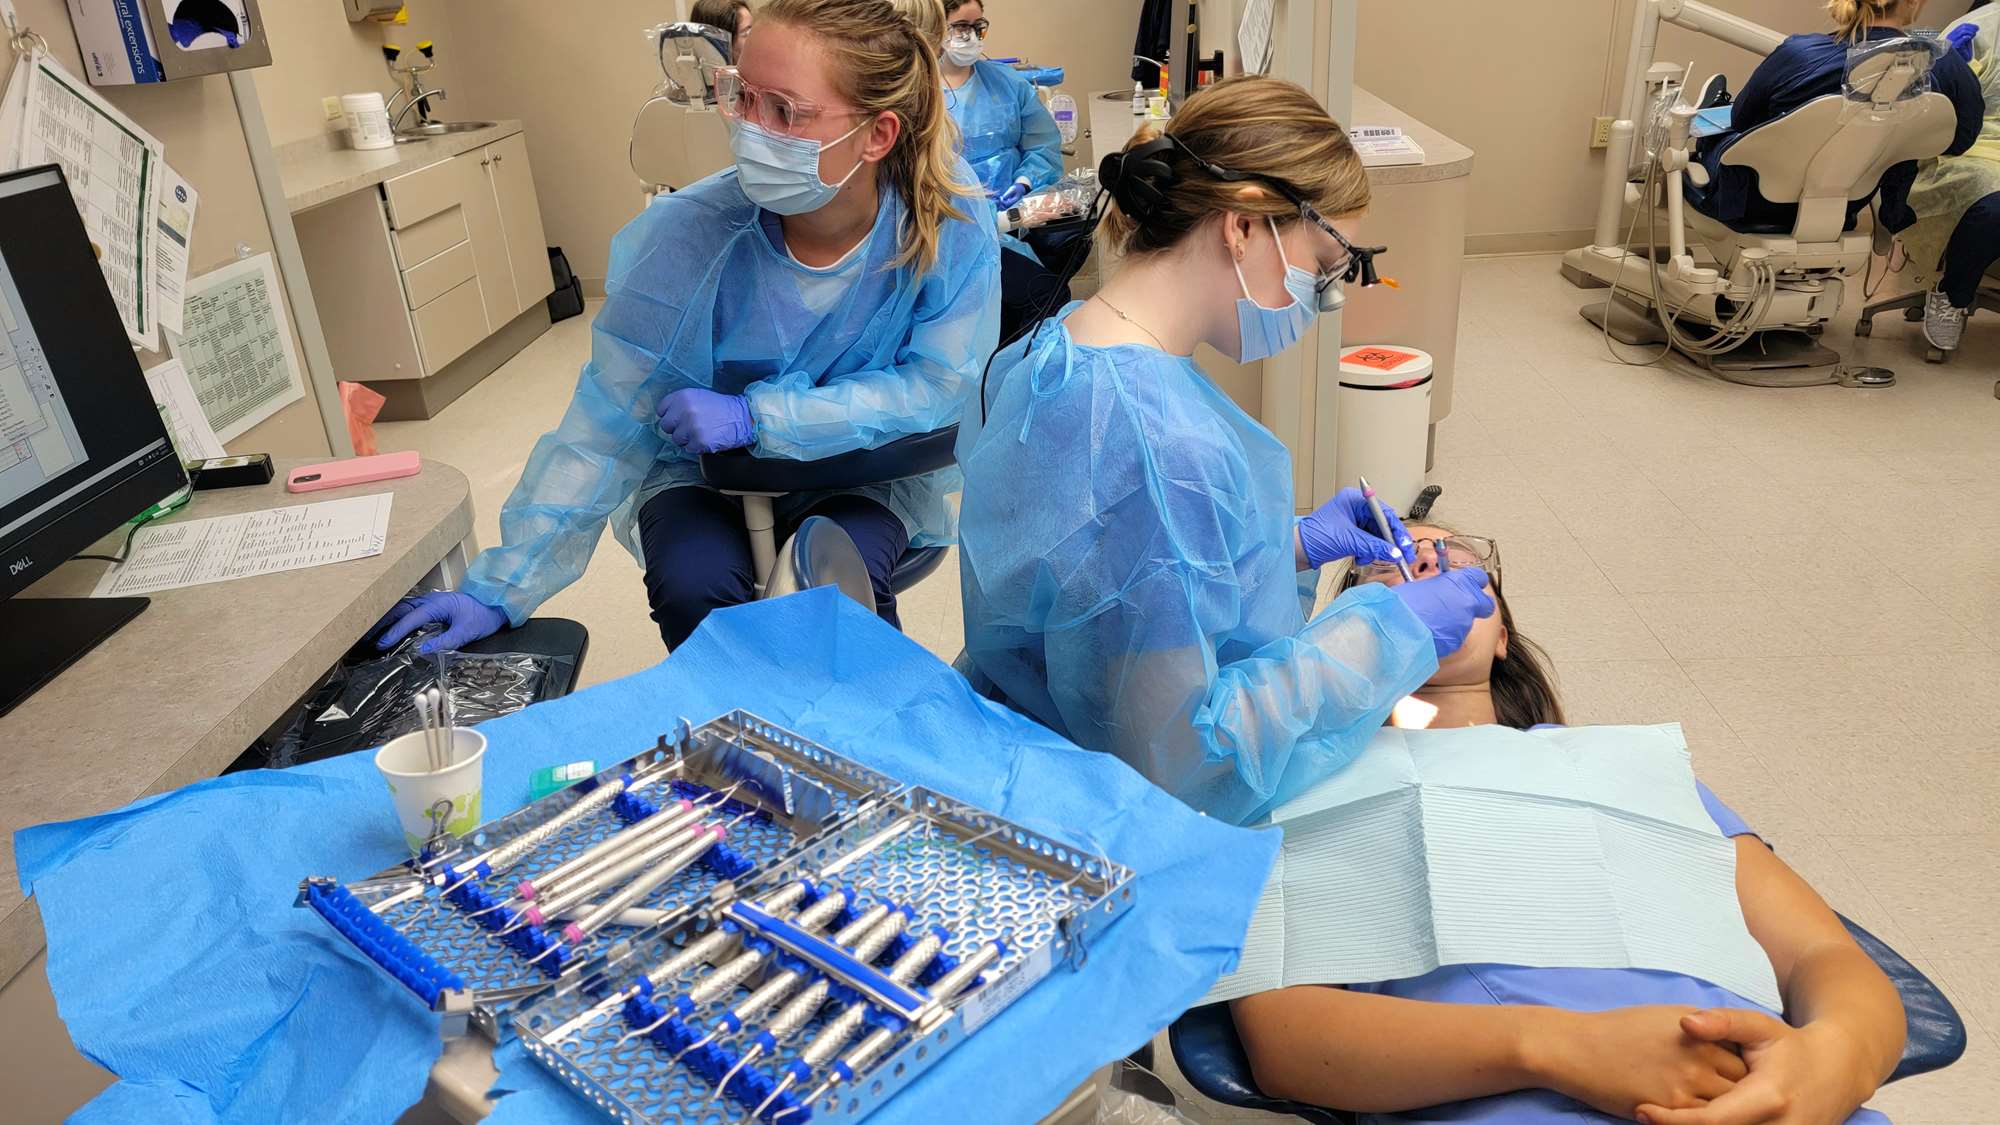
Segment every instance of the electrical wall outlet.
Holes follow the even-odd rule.
[[[1594,149],[1604,149],[1608,147],[1610,139],[1613,118],[1606,116],[1594,117],[1589,148]]]
[[[322,108],[325,121],[330,122],[343,121],[344,117],[340,98],[336,96],[328,96],[322,98]]]

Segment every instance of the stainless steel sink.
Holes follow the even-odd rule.
[[[406,127],[397,131],[394,135],[397,143],[409,143],[454,134],[469,132],[494,127],[496,123],[491,121],[453,121],[449,122],[436,122]]]

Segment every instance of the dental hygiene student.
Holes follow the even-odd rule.
[[[1366,259],[1327,216],[1348,220],[1369,202],[1368,178],[1346,134],[1301,87],[1277,79],[1239,76],[1190,98],[1160,137],[1147,127],[1099,170],[1114,203],[1106,233],[1125,258],[1097,296],[1069,307],[999,355],[962,419],[957,455],[967,479],[961,516],[961,572],[967,647],[959,665],[978,688],[1088,748],[1113,753],[1195,808],[1240,824],[1349,762],[1398,701],[1423,683],[1494,605],[1478,567],[1391,587],[1351,589],[1311,621],[1302,610],[1319,566],[1348,556],[1366,564],[1389,558],[1391,543],[1370,533],[1365,502],[1352,489],[1296,520],[1291,460],[1282,442],[1224,395],[1190,358],[1200,342],[1247,363],[1288,349],[1323,311],[1339,307],[1342,280],[1373,278]]]
[[[1030,84],[1012,68],[983,58],[983,42],[990,27],[982,0],[945,0],[947,24],[942,49],[942,69],[948,107],[963,136],[964,154],[999,209],[1011,207],[1029,192],[1053,185],[1063,174],[1061,139],[1056,124]]]
[[[678,647],[711,609],[750,600],[755,576],[740,503],[701,484],[700,455],[746,447],[758,456],[812,461],[950,425],[996,342],[998,275],[995,217],[956,153],[933,47],[884,0],[771,0],[758,8],[755,34],[740,41],[737,65],[717,72],[718,107],[731,120],[735,166],[650,205],[613,239],[606,300],[593,325],[593,349],[562,422],[539,440],[501,514],[501,543],[476,557],[460,589],[405,599],[377,642],[389,646],[425,623],[448,627],[424,649],[460,646],[525,618],[584,571],[608,517],[643,566],[651,613],[668,647]],[[898,623],[888,576],[905,549],[953,540],[956,468],[859,490],[794,494],[778,502],[779,536],[813,513],[837,521],[861,550],[883,619]]]

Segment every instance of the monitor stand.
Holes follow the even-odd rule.
[[[4,715],[143,611],[151,600],[144,597],[110,598],[16,598],[0,601],[0,636],[8,639],[0,648],[0,717]]]

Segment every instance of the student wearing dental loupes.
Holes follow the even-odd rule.
[[[750,600],[754,575],[740,503],[701,484],[699,455],[745,447],[762,457],[812,461],[950,425],[997,339],[999,277],[994,214],[956,151],[933,46],[914,24],[881,0],[771,0],[757,10],[756,32],[739,43],[737,65],[717,72],[718,107],[731,119],[735,166],[656,201],[613,239],[606,303],[593,323],[593,350],[562,423],[539,440],[501,514],[501,543],[476,557],[460,589],[408,598],[389,617],[379,643],[392,644],[425,623],[447,627],[427,647],[457,647],[525,618],[584,571],[607,519],[643,566],[651,613],[668,647],[677,647],[711,609]],[[893,484],[787,496],[776,508],[781,537],[809,514],[839,522],[863,554],[882,617],[897,622],[889,574],[906,549],[953,540],[958,473],[952,468]]]
[[[1400,698],[1419,686],[1495,606],[1477,567],[1383,589],[1349,591],[1311,621],[1303,611],[1319,567],[1344,557],[1371,564],[1412,546],[1398,519],[1383,539],[1359,490],[1345,490],[1304,518],[1295,520],[1292,465],[1285,445],[1214,386],[1190,357],[1200,342],[1247,363],[1290,348],[1322,312],[1340,307],[1343,281],[1375,282],[1371,253],[1337,228],[1367,206],[1368,178],[1346,134],[1302,88],[1273,78],[1231,78],[1190,98],[1162,136],[1145,127],[1099,170],[1113,204],[1104,234],[1123,259],[1095,298],[1070,307],[997,355],[962,418],[957,456],[967,479],[961,515],[961,574],[967,639],[960,667],[980,690],[1089,748],[1113,753],[1194,808],[1239,823],[1350,762]]]

